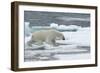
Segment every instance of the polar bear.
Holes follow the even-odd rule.
[[[28,40],[28,45],[32,46],[32,44],[34,44],[41,45],[45,42],[50,45],[55,46],[56,44],[56,42],[54,41],[59,40],[65,40],[64,35],[60,32],[56,30],[52,29],[48,30],[43,30],[37,31],[32,33],[32,37],[31,38],[29,42]]]

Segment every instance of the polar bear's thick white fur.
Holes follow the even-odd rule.
[[[32,34],[31,40],[28,42],[29,45],[36,44],[40,45],[44,43],[42,42],[47,42],[45,43],[52,45],[56,45],[55,39],[56,40],[65,40],[63,34],[60,32],[56,30],[39,30],[41,31],[37,31],[33,33]]]

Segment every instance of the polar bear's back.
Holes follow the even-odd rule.
[[[49,38],[50,39],[55,39],[57,35],[58,37],[59,35],[62,36],[62,35],[59,31],[55,30],[39,30],[41,31],[37,31],[32,34],[32,39],[36,40],[37,41],[44,41]]]
[[[54,30],[39,30],[41,31],[37,31],[32,34],[33,35],[38,35],[36,36],[44,35],[53,34],[58,31]]]
[[[46,36],[46,31],[44,30],[40,30],[42,31],[37,31],[33,33],[32,34],[32,39],[37,40],[44,40],[46,38],[45,34]]]

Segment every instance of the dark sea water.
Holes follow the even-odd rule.
[[[69,13],[55,12],[50,12],[36,11],[24,11],[24,21],[26,22],[30,22],[30,27],[35,26],[50,26],[51,23],[55,23],[59,25],[63,24],[64,25],[75,25],[85,27],[89,27],[90,25],[90,14],[82,13]]]

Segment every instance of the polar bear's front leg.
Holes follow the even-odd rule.
[[[48,38],[46,40],[47,45],[48,44],[54,46],[56,46],[56,43],[54,39]]]

